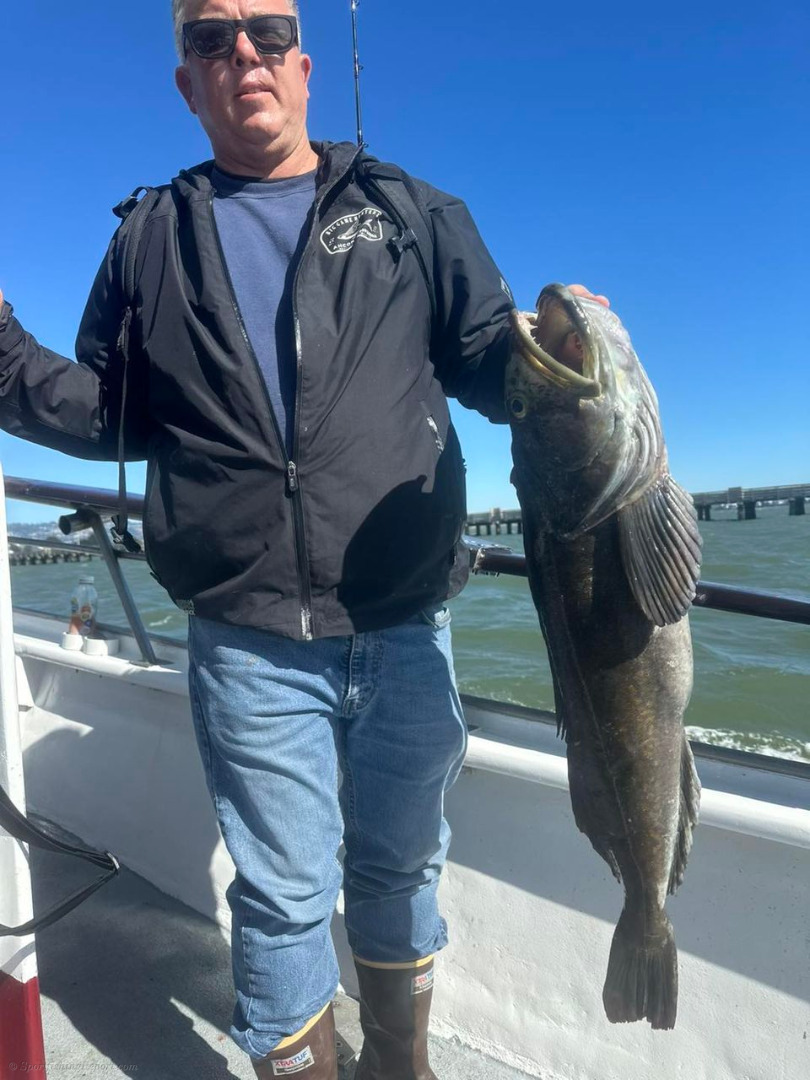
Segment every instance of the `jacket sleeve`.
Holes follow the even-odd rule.
[[[446,393],[498,423],[508,422],[504,401],[504,374],[510,351],[510,311],[515,307],[509,289],[487,249],[465,204],[422,183],[434,231],[434,270],[436,294],[436,324],[433,337],[433,359],[438,377]]]
[[[116,460],[120,410],[123,367],[118,356],[117,339],[125,306],[119,273],[117,231],[95,279],[80,326],[76,344],[77,363],[44,347],[20,325],[8,303],[0,312],[0,425],[6,432],[82,459]],[[131,461],[145,457],[144,423],[136,415],[140,410],[129,403],[144,400],[128,374],[126,455]]]

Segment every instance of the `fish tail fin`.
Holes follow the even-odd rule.
[[[603,1001],[607,1018],[614,1023],[630,1022],[647,1018],[654,1029],[670,1029],[674,1027],[677,1011],[678,977],[677,953],[672,927],[663,909],[655,926],[624,908],[614,934],[603,993]]]

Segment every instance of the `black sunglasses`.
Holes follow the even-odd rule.
[[[285,53],[298,44],[298,25],[295,17],[284,15],[262,15],[244,19],[234,20],[211,18],[186,22],[182,27],[184,39],[198,57],[205,59],[220,59],[229,57],[234,51],[239,30],[243,29],[256,50],[262,55],[277,55]]]

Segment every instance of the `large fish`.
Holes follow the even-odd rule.
[[[542,291],[535,316],[515,313],[513,354],[507,369],[506,399],[513,439],[513,479],[521,505],[530,585],[550,657],[559,727],[566,740],[571,799],[576,822],[625,888],[625,903],[613,937],[603,995],[605,1012],[612,1023],[648,1019],[653,1028],[673,1028],[677,1009],[677,951],[664,900],[681,883],[698,813],[700,787],[682,721],[692,688],[692,647],[687,615],[698,581],[701,546],[692,499],[669,475],[656,397],[618,317],[599,303],[576,297],[562,285],[550,285]]]

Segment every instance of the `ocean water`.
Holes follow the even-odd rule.
[[[710,743],[810,761],[810,627],[695,608],[690,616],[694,645],[695,685],[685,721],[690,736]],[[553,693],[544,643],[525,579],[477,576],[451,605],[456,672],[461,692],[522,705],[553,709]],[[810,600],[810,515],[789,518],[786,506],[760,508],[756,521],[738,522],[732,512],[715,512],[715,521],[700,524],[704,545],[703,579]],[[14,604],[46,612],[67,614],[71,588],[81,572],[94,572],[99,596],[99,620],[123,626],[127,623],[103,562],[95,559],[91,565],[60,564],[11,568]],[[124,569],[148,630],[182,640],[186,632],[186,616],[173,606],[142,563],[124,562]],[[522,552],[521,536],[490,538]]]

